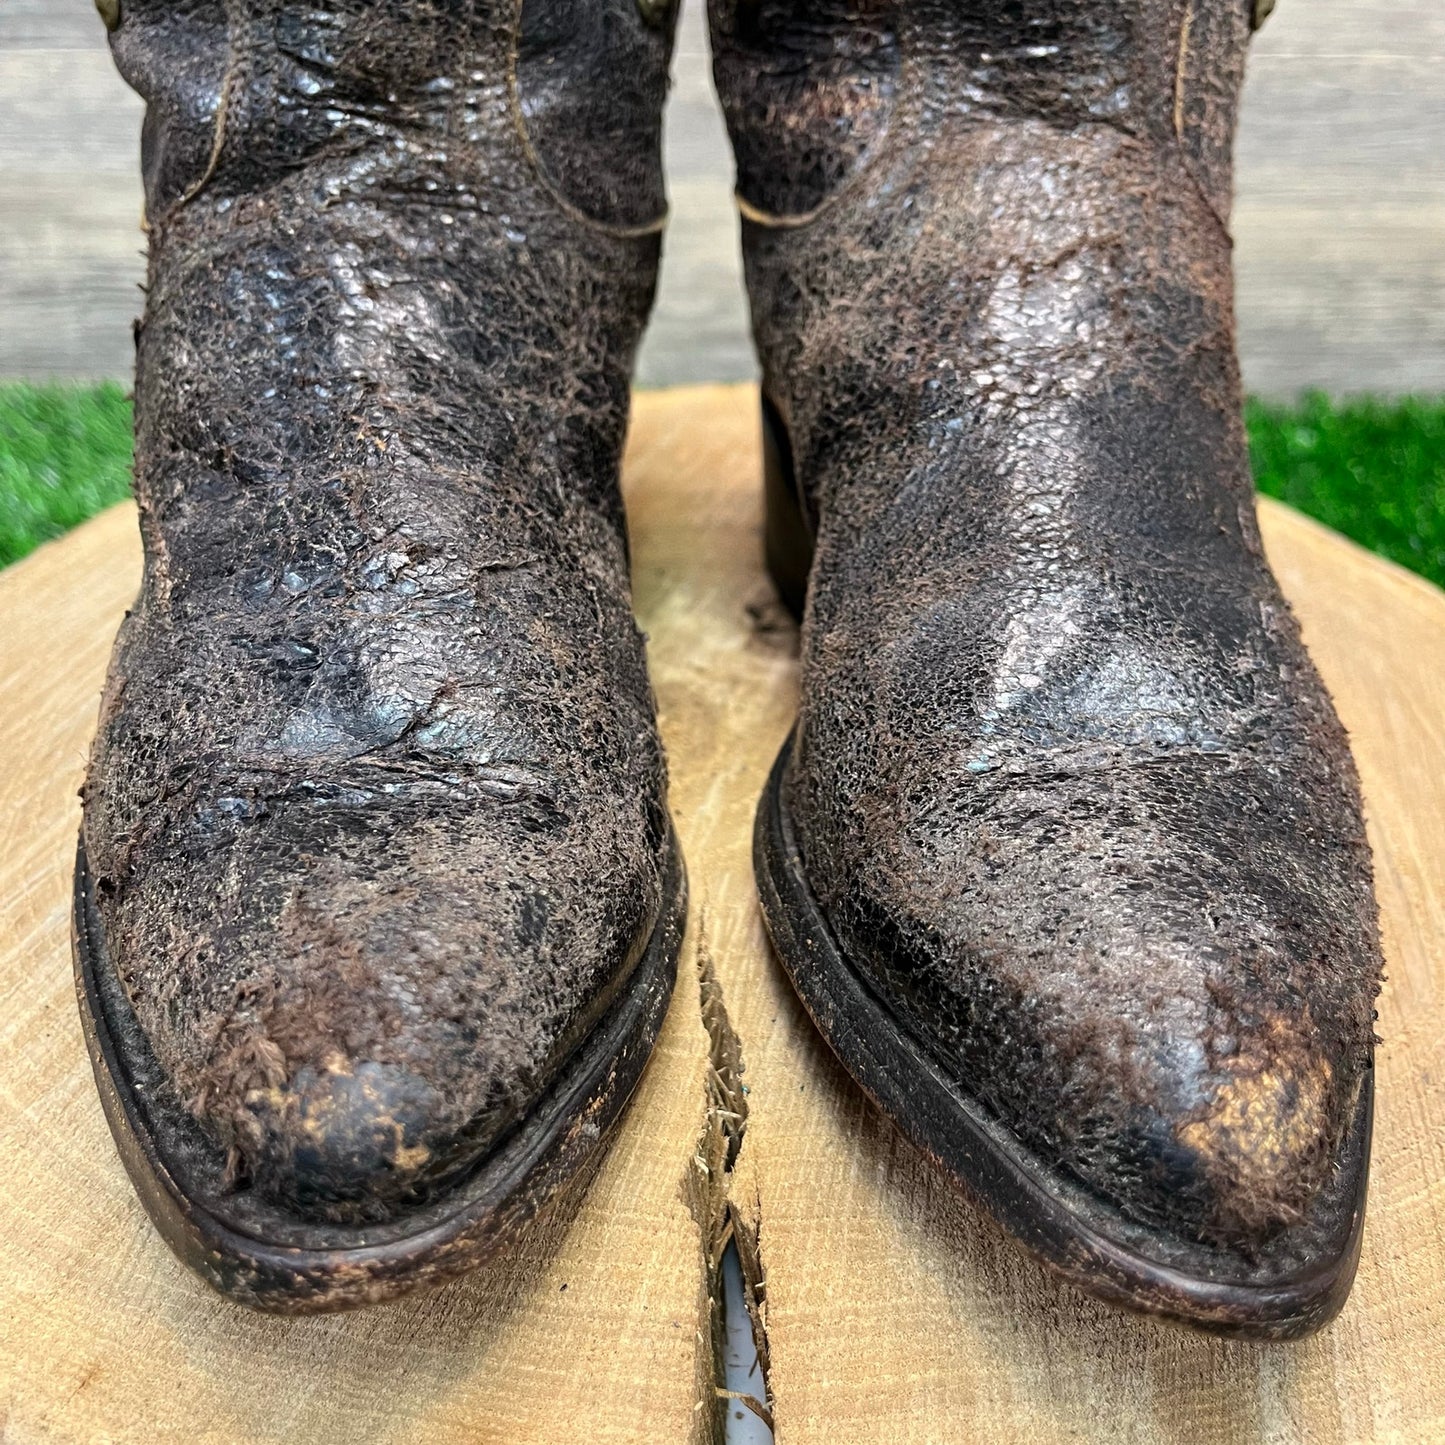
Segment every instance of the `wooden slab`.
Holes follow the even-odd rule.
[[[1440,940],[1445,937],[1445,596],[1286,511],[1264,509],[1269,549],[1353,735],[1369,801],[1391,978],[1383,999],[1375,1184],[1360,1280],[1340,1322],[1314,1342],[1265,1348],[1212,1342],[1100,1308],[1048,1277],[932,1175],[830,1061],[764,946],[748,860],[753,804],[795,708],[795,638],[760,570],[756,401],[750,387],[645,395],[637,409],[627,471],[639,611],[649,645],[694,896],[692,943],[661,1047],[613,1152],[571,1222],[557,1220],[517,1259],[428,1298],[354,1316],[285,1322],[249,1314],[214,1297],[175,1262],[148,1226],[110,1145],[89,1075],[71,991],[66,915],[78,785],[111,635],[137,580],[133,511],[119,508],[0,576],[0,1392],[0,1439],[15,1440],[427,1439],[494,1442],[689,1441],[716,1426],[706,1294],[724,1229],[717,1190],[727,1186],[746,1256],[759,1258],[773,1395],[781,1445],[1081,1439],[1213,1441],[1421,1441],[1445,1435],[1445,1052]],[[693,966],[701,958],[713,970],[722,1007],[711,1010],[713,1060],[741,1050],[745,1096],[713,1073]],[[721,1103],[747,1119],[734,1170],[721,1177],[713,1132]]]

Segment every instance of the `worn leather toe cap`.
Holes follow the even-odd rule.
[[[1343,1150],[1367,1059],[1337,1034],[1314,1026],[1306,1006],[1291,1010],[1280,1001],[1231,1015],[1219,1000],[1164,999],[1142,960],[1137,990],[1122,992],[1098,954],[1053,956],[1053,976],[963,948],[942,956],[955,966],[941,975],[939,955],[897,946],[903,930],[891,932],[886,959],[845,928],[847,951],[900,1027],[1045,1170],[1083,1188],[1128,1224],[1251,1263],[1265,1256],[1291,1230],[1305,1225]],[[1196,954],[1201,979],[1212,971],[1203,943]],[[1177,968],[1186,949],[1176,946],[1171,966]],[[1081,1006],[1077,986],[1092,996]]]
[[[526,1124],[626,987],[661,915],[668,854],[654,793],[603,807],[587,796],[545,809],[528,795],[496,800],[425,788],[371,786],[316,805],[307,790],[282,790],[238,819],[221,813],[224,830],[204,852],[194,842],[201,821],[156,835],[149,866],[120,876],[103,853],[97,869],[108,950],[151,1048],[184,1107],[226,1156],[227,1183],[303,1220],[351,1225],[391,1221],[429,1204]],[[195,815],[215,831],[218,809],[204,800]]]
[[[243,1107],[251,1143],[249,1169],[252,1183],[264,1196],[305,1216],[338,1217],[384,1213],[423,1189],[429,1176],[446,1170],[448,1152],[437,1126],[446,1116],[436,1089],[403,1066],[370,1062],[353,1064],[337,1053],[320,1070],[307,1066],[282,1086],[250,1093]]]
[[[1241,759],[1191,755],[1097,777],[1059,769],[1026,775],[936,782],[936,791],[895,789],[844,816],[826,805],[814,779],[793,775],[791,809],[805,871],[841,952],[901,1030],[1047,1170],[1079,1185],[1134,1226],[1250,1260],[1308,1219],[1345,1146],[1371,1049],[1371,1029],[1373,918],[1355,866],[1355,838],[1284,813],[1291,780]]]
[[[1113,1047],[1087,1048],[1048,1069],[1032,1097],[998,1097],[998,1115],[1046,1165],[1081,1183],[1125,1219],[1169,1238],[1206,1246],[1248,1262],[1259,1260],[1291,1229],[1306,1224],[1343,1145],[1361,1073],[1311,1032],[1307,1020],[1277,1018],[1236,1041],[1168,1026],[1141,1036],[1122,1025]],[[1058,1054],[1062,1040],[1045,1037],[1035,1043],[1040,1055]]]

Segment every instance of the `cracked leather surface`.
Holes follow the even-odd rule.
[[[654,291],[662,202],[658,134],[671,32],[644,25],[632,0],[291,4],[278,0],[126,0],[111,41],[121,71],[148,101],[143,148],[151,250],[147,302],[138,334],[136,487],[147,555],[142,593],[118,638],[85,793],[84,838],[111,959],[176,1093],[229,1153],[231,1176],[307,1217],[345,1221],[389,1217],[457,1173],[520,1120],[625,982],[658,917],[668,841],[664,766],[630,593],[618,477],[632,355]],[[586,11],[588,50],[573,44]]]
[[[786,422],[817,544],[803,633],[801,714],[784,797],[812,888],[845,955],[930,1055],[1030,1149],[1139,1223],[1251,1259],[1305,1220],[1341,1146],[1372,1051],[1372,1005],[1381,969],[1368,847],[1348,744],[1260,549],[1241,414],[1228,234],[1231,141],[1251,11],[1245,0],[1037,0],[1025,5],[952,0],[814,7],[768,0],[711,0],[717,76],[738,151],[747,273],[765,389]]]

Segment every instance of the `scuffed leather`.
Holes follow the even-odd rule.
[[[811,885],[843,950],[905,1029],[1028,1147],[1140,1223],[1250,1257],[1302,1220],[1330,1170],[1372,1054],[1372,1007],[1381,969],[1370,860],[1348,744],[1260,548],[1242,420],[1227,219],[1234,115],[1251,13],[1247,0],[1039,0],[839,6],[830,28],[802,24],[797,10],[712,0],[718,78],[737,142],[742,196],[765,196],[776,180],[755,166],[833,179],[812,218],[744,217],[744,250],[764,386],[786,423],[817,544],[803,633],[801,714],[784,796]],[[900,76],[884,134],[841,176],[833,117],[852,100],[825,96],[851,21],[896,35]],[[787,60],[798,107],[778,124],[768,49]],[[773,17],[774,34],[741,33],[743,9]],[[792,152],[781,161],[759,145],[764,130]]]
[[[885,129],[896,93],[899,62],[894,7],[888,0],[721,0],[713,8],[714,35],[726,38],[713,47],[717,87],[736,153],[739,196],[744,204],[760,212],[783,216],[804,215],[818,207],[869,153]]]
[[[662,119],[676,11],[672,6],[653,23],[642,13],[637,0],[524,0],[517,72],[519,107],[529,143],[541,167],[560,194],[593,218],[622,227],[646,227],[660,222],[667,208],[660,162]]]
[[[389,1217],[458,1173],[519,1121],[627,979],[658,918],[668,842],[664,768],[640,636],[632,617],[618,477],[633,352],[653,294],[660,239],[622,224],[659,218],[658,125],[669,41],[618,0],[585,59],[541,44],[576,7],[531,0],[524,7],[481,0],[291,4],[280,0],[128,0],[112,42],[121,71],[146,99],[145,164],[151,255],[145,317],[138,329],[136,487],[146,552],[143,590],[118,639],[86,786],[83,834],[112,963],[177,1094],[230,1154],[233,1177],[309,1217],[347,1221]],[[571,114],[615,135],[616,166],[597,152],[584,194],[540,170]],[[612,52],[633,70],[627,87],[597,90]]]

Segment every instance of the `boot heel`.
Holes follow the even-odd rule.
[[[812,532],[803,510],[796,482],[790,439],[778,410],[765,395],[761,398],[764,466],[765,513],[764,545],[766,565],[782,601],[796,619],[802,620],[814,548]]]

